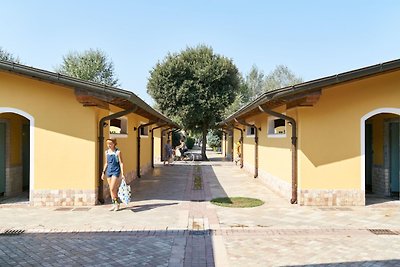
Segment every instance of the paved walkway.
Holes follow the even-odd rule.
[[[209,152],[210,162],[178,163],[170,167],[159,165],[153,171],[133,183],[133,201],[120,212],[108,212],[110,205],[90,207],[67,207],[39,208],[22,205],[0,204],[0,266],[196,266],[337,266],[400,266],[400,202],[396,201],[360,207],[303,207],[289,204],[289,200],[283,198],[271,191],[259,180],[241,170],[231,162],[222,162],[219,154]],[[214,206],[208,202],[214,197],[243,196],[260,198],[266,202],[263,206],[246,209],[233,209]],[[203,189],[198,191],[194,186],[194,177],[202,177]]]

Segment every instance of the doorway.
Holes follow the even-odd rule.
[[[399,199],[400,184],[399,179],[399,143],[400,139],[399,130],[399,122],[390,122],[389,125],[389,166],[390,196]]]
[[[1,122],[0,123],[0,197],[4,196],[5,192],[6,178],[6,124]]]
[[[384,203],[399,200],[400,183],[399,179],[400,147],[400,136],[399,132],[400,118],[400,109],[378,109],[364,116],[362,120],[362,153],[363,157],[362,166],[362,188],[365,192],[366,200],[367,205]]]
[[[24,116],[25,112],[9,109],[5,111],[0,108],[0,204],[29,204],[31,184],[31,141],[32,121]]]

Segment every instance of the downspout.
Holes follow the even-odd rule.
[[[255,131],[255,135],[254,139],[255,143],[255,163],[254,178],[257,178],[258,176],[258,129],[254,124],[250,124],[245,121],[240,121],[235,118],[234,120],[238,123],[243,125],[245,126],[254,127]],[[243,146],[243,141],[242,143],[242,148]]]
[[[298,181],[297,172],[298,161],[297,160],[297,129],[296,122],[293,118],[277,112],[275,112],[271,110],[262,108],[261,106],[258,106],[259,110],[265,113],[285,120],[292,124],[292,138],[291,136],[292,144],[292,193],[291,204],[297,204],[298,199],[297,198]]]
[[[108,116],[102,118],[99,122],[98,128],[99,130],[98,143],[99,141],[99,147],[98,152],[99,150],[98,159],[98,164],[99,176],[102,172],[104,165],[104,132],[103,127],[104,129],[104,123],[109,120],[115,119],[128,114],[136,111],[138,107],[136,105],[134,108],[115,113]],[[103,180],[99,177],[98,194],[98,202],[102,204],[104,203],[103,190]]]
[[[243,148],[243,129],[234,126],[233,128],[239,130],[241,135],[240,139],[241,143],[241,151],[240,164],[240,168],[243,168],[244,164],[243,166],[243,155],[244,157],[243,153],[244,149]],[[232,148],[233,150],[233,146],[232,144]],[[232,139],[233,141],[233,138]],[[232,157],[233,159],[233,156]]]
[[[150,125],[157,123],[157,121],[155,122],[151,122],[144,124],[139,125],[139,127],[137,129],[137,177],[140,178],[140,147],[141,137],[140,133],[141,129]]]
[[[167,125],[165,122],[164,124],[162,124],[158,126],[151,129],[151,166],[154,170],[154,130],[158,129],[159,128],[163,127]],[[161,136],[161,141],[162,139],[162,134]],[[162,151],[161,154],[162,156]]]

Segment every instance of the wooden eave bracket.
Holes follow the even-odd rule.
[[[95,106],[103,109],[110,110],[108,101],[112,101],[113,100],[109,97],[96,93],[79,89],[75,89],[75,95],[78,102],[81,103],[84,107]]]
[[[320,97],[321,93],[319,90],[318,92],[310,93],[311,94],[297,96],[296,98],[288,99],[287,102],[287,109],[298,107],[311,107],[315,105],[318,101]]]

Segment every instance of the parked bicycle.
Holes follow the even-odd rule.
[[[181,150],[177,149],[176,148],[174,160],[177,161],[194,161],[195,157],[194,153],[193,153],[189,151],[184,151],[182,154]]]

